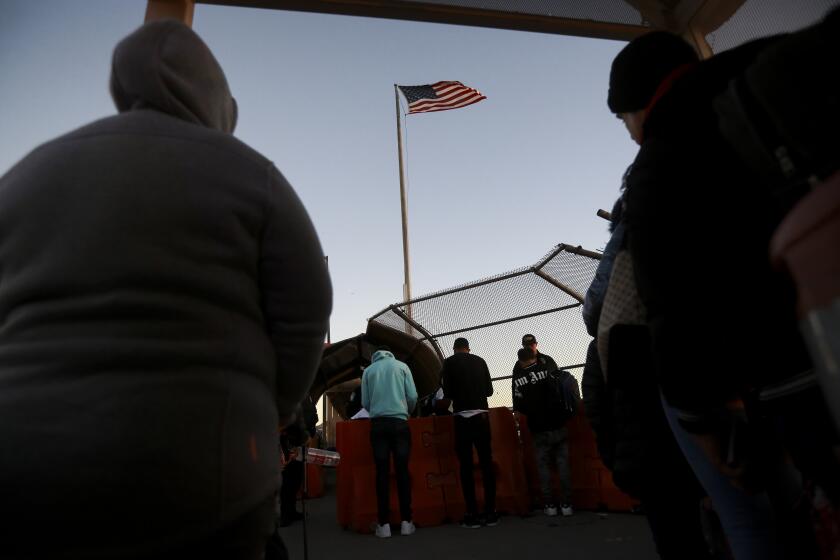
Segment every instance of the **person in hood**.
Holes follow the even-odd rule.
[[[386,538],[391,536],[389,521],[390,517],[390,464],[392,455],[396,477],[401,517],[401,535],[410,535],[416,531],[412,521],[411,490],[408,468],[411,443],[410,429],[407,421],[417,402],[417,393],[412,374],[408,366],[394,357],[389,348],[382,347],[373,353],[370,366],[365,369],[362,378],[362,405],[369,413],[371,420],[370,438],[376,470],[376,489],[378,509],[378,522],[375,533],[377,537]]]
[[[272,528],[278,467],[277,428],[305,394],[316,372],[331,306],[331,286],[317,234],[298,196],[271,162],[232,136],[238,112],[223,72],[210,50],[188,26],[173,20],[149,22],[118,43],[113,55],[111,92],[119,114],[94,122],[38,147],[0,178],[0,461],[0,502],[7,514],[0,533],[5,551],[30,556],[120,558],[149,557],[260,558]],[[29,539],[34,531],[41,535],[49,526],[50,539]]]

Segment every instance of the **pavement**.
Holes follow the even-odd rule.
[[[499,526],[466,529],[454,524],[432,527],[418,527],[416,533],[410,536],[399,536],[399,526],[392,527],[392,538],[380,539],[370,534],[360,534],[341,528],[336,521],[336,503],[332,477],[326,477],[327,489],[326,496],[306,501],[307,518],[306,527],[308,558],[312,560],[442,560],[446,559],[471,560],[505,559],[512,560],[548,559],[567,560],[654,560],[658,558],[645,517],[641,515],[587,512],[577,512],[571,517],[545,517],[540,510],[527,516],[502,516]],[[298,522],[280,530],[292,560],[304,560],[304,523]]]

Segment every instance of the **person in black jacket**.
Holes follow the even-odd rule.
[[[611,328],[609,351],[610,376],[607,382],[602,370],[597,345],[598,325],[616,254],[624,249],[623,196],[616,201],[611,212],[610,237],[592,283],[586,293],[583,309],[583,320],[590,335],[597,338],[588,347],[582,382],[586,416],[595,434],[600,457],[612,474],[615,484],[624,492],[641,501],[661,560],[704,560],[710,558],[701,523],[700,506],[703,490],[676,442],[663,411],[659,388],[656,383],[648,328],[644,325],[616,325]]]
[[[774,37],[754,41],[699,62],[686,56],[675,64],[672,56],[692,51],[679,36],[657,31],[634,40],[615,58],[610,75],[609,109],[623,120],[640,149],[627,178],[625,224],[639,295],[646,308],[657,381],[666,400],[664,409],[676,439],[717,509],[736,558],[809,558],[815,552],[804,518],[793,513],[799,481],[768,426],[763,424],[755,389],[792,376],[810,368],[810,360],[796,326],[791,287],[768,263],[768,240],[781,215],[767,187],[754,181],[731,147],[722,140],[713,101],[766,48],[779,40]],[[722,279],[723,271],[738,271],[735,285]]]
[[[493,387],[488,367],[484,359],[471,353],[467,338],[457,338],[453,345],[454,354],[444,360],[441,376],[443,397],[452,401],[455,428],[456,448],[460,466],[461,484],[466,506],[466,513],[461,526],[468,528],[479,528],[482,523],[494,527],[499,521],[495,508],[496,485],[491,446],[491,437],[487,398],[493,395]],[[483,518],[479,517],[474,485],[473,466],[473,445],[477,451],[482,472],[485,501],[485,510]]]
[[[321,247],[309,216],[291,186],[270,161],[232,136],[237,110],[223,72],[207,45],[187,26],[171,19],[145,24],[117,45],[112,60],[111,93],[119,112],[38,147],[0,178],[0,422],[0,500],[6,513],[0,535],[6,557],[23,548],[28,557],[49,557],[56,550],[68,557],[261,557],[273,527],[279,456],[276,433],[309,388],[319,363],[331,305],[331,287]],[[29,539],[27,535],[42,533],[49,526],[50,539]]]
[[[523,348],[518,351],[518,360],[513,368],[512,377],[513,409],[524,414],[527,418],[528,428],[533,436],[544,502],[544,513],[549,516],[555,516],[559,513],[554,500],[551,479],[551,467],[556,466],[562,487],[561,513],[565,516],[573,515],[573,509],[571,504],[572,492],[567,430],[565,426],[567,419],[556,409],[549,383],[549,375],[558,375],[564,377],[563,382],[573,381],[577,393],[577,383],[567,371],[559,370],[553,359],[547,355],[535,353],[536,345],[536,338],[530,334],[523,337]]]
[[[316,429],[318,418],[316,406],[308,394],[298,407],[295,414],[295,420],[282,431],[280,441],[282,450],[287,461],[283,470],[282,482],[279,493],[280,501],[280,514],[279,527],[286,527],[297,521],[302,519],[302,514],[296,510],[297,495],[303,484],[305,467],[303,453],[303,449],[316,434]]]

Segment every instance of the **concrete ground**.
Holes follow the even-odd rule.
[[[337,524],[335,497],[330,479],[325,497],[306,501],[308,557],[313,560],[442,560],[446,559],[471,560],[503,559],[508,560],[542,559],[573,560],[602,560],[613,559],[654,560],[658,557],[644,516],[628,514],[601,514],[590,512],[577,512],[571,517],[545,517],[540,511],[526,517],[504,516],[498,526],[475,529],[464,529],[455,524],[419,529],[413,536],[400,537],[398,527],[393,527],[391,539],[379,539],[369,534],[359,534],[342,528]],[[292,560],[304,560],[303,525],[299,522],[280,530]]]

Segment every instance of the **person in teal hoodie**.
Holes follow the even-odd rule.
[[[390,515],[390,484],[389,480],[390,458],[393,453],[401,517],[401,535],[409,535],[415,532],[415,527],[412,521],[411,502],[411,490],[408,469],[411,440],[408,419],[417,402],[417,392],[410,369],[406,364],[396,359],[388,347],[382,347],[373,353],[371,365],[365,370],[362,379],[362,406],[369,411],[371,422],[370,438],[376,469],[376,488],[378,508],[378,523],[375,536],[383,538],[391,536],[389,521]]]

